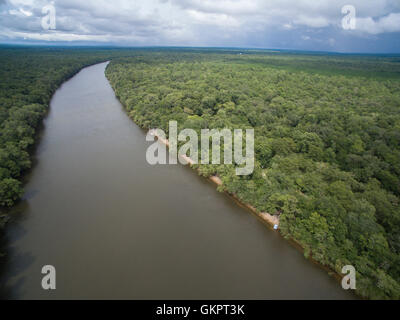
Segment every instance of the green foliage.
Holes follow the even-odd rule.
[[[197,165],[200,174],[206,176],[217,174],[223,182],[222,190],[235,194],[238,198],[262,211],[280,216],[282,234],[299,242],[305,249],[305,254],[340,273],[342,265],[353,264],[358,272],[358,294],[371,298],[398,298],[400,294],[400,111],[400,99],[399,62],[395,58],[349,57],[334,56],[330,57],[270,54],[263,52],[250,52],[240,56],[234,53],[213,53],[163,52],[145,54],[141,57],[114,60],[108,67],[106,73],[118,97],[128,110],[131,118],[142,127],[167,129],[169,120],[176,120],[180,128],[192,128],[198,131],[202,128],[255,128],[255,172],[250,176],[240,177],[235,175],[234,165]]]
[[[5,178],[0,181],[0,205],[3,206],[12,206],[17,199],[22,195],[23,191],[21,187],[21,183],[17,180],[10,178]]]

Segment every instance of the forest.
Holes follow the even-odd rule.
[[[257,210],[279,216],[281,235],[298,243],[304,248],[304,254],[338,273],[344,265],[354,265],[357,271],[357,293],[363,297],[375,299],[400,299],[400,57],[310,54],[295,52],[274,52],[260,50],[175,48],[122,49],[98,48],[21,47],[17,48],[4,46],[0,50],[0,205],[4,209],[13,206],[23,195],[23,174],[31,168],[34,151],[43,119],[48,111],[51,97],[60,84],[86,66],[111,59],[105,73],[117,96],[134,122],[146,129],[160,128],[168,132],[168,121],[177,120],[180,129],[191,128],[196,130],[218,128],[238,129],[255,128],[255,170],[250,176],[236,176],[234,165],[196,165],[200,174],[206,177],[217,174],[224,184],[218,190],[234,194],[241,200],[254,206]]]
[[[168,120],[176,120],[180,129],[189,128],[199,131],[204,128],[255,129],[255,145],[256,161],[254,173],[249,176],[236,176],[234,165],[195,165],[202,176],[218,175],[224,183],[219,189],[235,195],[261,212],[267,212],[279,217],[281,234],[303,246],[305,256],[310,257],[340,274],[343,265],[354,265],[357,271],[357,292],[360,296],[376,299],[400,299],[400,65],[398,57],[382,57],[303,55],[297,53],[239,52],[154,52],[135,57],[113,60],[107,68],[106,74],[116,94],[135,123],[144,128],[160,128],[168,132]]]

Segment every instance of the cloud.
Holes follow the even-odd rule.
[[[392,13],[388,15],[380,18],[376,20],[370,17],[364,18],[358,18],[356,21],[356,30],[360,32],[365,32],[371,34],[375,34],[373,35],[389,32],[400,32],[400,13]]]
[[[300,25],[304,25],[313,28],[319,28],[326,27],[330,25],[330,22],[328,18],[321,16],[309,16],[301,15],[296,19],[295,18],[294,23]]]
[[[400,32],[400,0],[351,0],[357,11],[357,29],[349,32],[342,30],[341,25],[342,16],[341,9],[349,0],[178,0],[84,0],[54,0],[57,30],[44,30],[40,27],[43,16],[42,7],[52,2],[45,0],[0,0],[0,41],[10,41],[27,38],[36,41],[85,41],[118,43],[129,45],[184,45],[282,47],[298,46],[303,49],[331,49],[340,45],[341,41],[340,37],[347,37],[353,39],[364,39],[370,35],[377,37],[381,34]],[[310,37],[305,42],[302,37]]]
[[[237,27],[241,25],[241,24],[238,20],[233,17],[226,14],[220,13],[206,13],[199,11],[193,10],[189,9],[191,10],[187,10],[187,12],[191,18],[193,18],[193,23],[198,23],[204,25],[211,25],[223,27]]]
[[[25,10],[21,8],[18,9],[20,10],[17,10],[13,9],[9,10],[9,14],[12,15],[21,16],[25,16],[29,17],[33,15],[33,13],[31,11]]]

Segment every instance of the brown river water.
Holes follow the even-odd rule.
[[[194,170],[181,165],[167,165],[151,166],[146,162],[145,151],[151,143],[145,141],[145,132],[133,123],[127,116],[104,75],[107,62],[86,68],[61,86],[52,98],[50,109],[35,156],[35,165],[28,176],[24,198],[12,212],[12,219],[7,227],[1,250],[6,253],[0,268],[0,297],[8,299],[353,299],[355,295],[345,290],[325,271],[304,258],[302,254],[276,232],[269,229],[247,210],[237,205],[229,196],[217,192],[214,184],[198,176]],[[48,291],[41,289],[41,270],[44,265],[53,265],[56,270],[56,289]]]

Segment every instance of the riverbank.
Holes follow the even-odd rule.
[[[14,129],[19,127],[23,134],[19,135],[19,141],[7,141],[7,143],[14,144],[15,151],[16,149],[22,158],[26,153],[25,166],[16,163],[18,174],[8,177],[13,182],[12,186],[1,190],[0,221],[0,238],[3,237],[8,223],[12,218],[11,212],[21,200],[25,191],[25,186],[29,180],[29,176],[35,167],[36,163],[35,159],[37,148],[40,142],[44,127],[44,122],[50,111],[50,102],[57,90],[65,83],[76,75],[85,68],[94,65],[110,61],[109,57],[105,58],[92,57],[87,56],[85,61],[69,61],[70,63],[53,60],[44,66],[42,58],[31,52],[35,67],[26,73],[26,77],[34,75],[39,78],[45,74],[52,73],[57,66],[65,64],[63,71],[49,77],[42,77],[47,80],[38,80],[37,91],[33,94],[37,96],[36,105],[31,104],[30,98],[31,92],[25,88],[24,82],[29,82],[28,78],[21,77],[18,90],[25,91],[19,95],[15,94],[19,98],[14,101],[14,105],[22,105],[15,114],[30,114],[27,116],[13,119],[11,116],[6,120],[16,122],[13,127],[8,128],[7,134],[11,137]],[[5,62],[14,63],[17,67],[8,69],[14,73],[10,77],[9,81],[13,81],[15,73],[19,71],[20,66],[24,64],[24,59],[17,55]],[[11,156],[4,152],[3,162]],[[65,55],[66,59],[74,58],[71,53],[71,56]],[[6,255],[0,251],[0,258]],[[15,63],[13,59],[22,59]],[[7,104],[3,106],[7,109]],[[9,161],[13,163],[14,159]],[[6,167],[4,163],[1,166]],[[35,108],[29,108],[35,106]]]
[[[251,205],[241,200],[234,194],[225,192],[230,196],[238,203],[248,209],[258,217],[265,223],[269,226],[278,231],[280,222],[278,217],[270,214],[266,212],[261,212]],[[165,145],[169,148],[169,143],[168,139],[163,138],[158,135],[156,130],[150,130],[150,134],[156,137],[158,141]],[[207,178],[218,186],[223,186],[223,182],[219,176],[214,175]],[[178,155],[183,159],[184,159],[191,168],[195,163],[191,158],[186,155]]]
[[[30,70],[36,77],[45,79],[42,84],[38,79],[37,91],[31,92],[23,87],[23,83],[28,80],[23,78],[19,79],[21,88],[17,87],[17,90],[23,90],[18,96],[12,106],[4,105],[5,109],[10,109],[14,111],[6,117],[2,124],[7,122],[12,124],[2,128],[7,139],[3,141],[0,148],[4,149],[1,166],[6,174],[2,177],[0,195],[0,215],[7,215],[9,211],[16,203],[20,201],[23,195],[26,182],[26,177],[34,165],[34,157],[36,150],[43,128],[43,123],[49,112],[51,99],[60,86],[69,80],[86,67],[97,64],[111,61],[108,59],[103,59],[86,57],[90,62],[81,61],[72,63],[67,67],[67,62],[62,72],[55,73],[50,80],[42,75],[46,73],[51,73],[51,67],[55,68],[59,64],[63,65],[63,63],[58,61],[54,62],[54,67],[50,64],[45,68],[40,64],[44,63],[38,57],[36,62],[40,67],[35,66],[36,69]],[[10,64],[14,63],[17,65],[24,64],[22,59],[18,64],[11,59],[5,61]],[[14,148],[12,153],[8,151],[4,144],[9,144]],[[14,70],[10,68],[14,73],[19,72],[18,67]],[[14,74],[12,74],[9,81],[13,81]],[[15,161],[15,157],[19,158],[24,160]],[[13,163],[12,171],[9,163]],[[27,73],[27,78],[29,74],[33,78],[32,74]],[[20,133],[16,133],[17,127]],[[35,101],[33,97],[37,97]]]
[[[231,197],[238,205],[245,208],[258,217],[261,221],[265,225],[271,229],[277,230],[282,237],[284,236],[279,232],[279,228],[280,222],[278,217],[270,214],[266,212],[261,212],[254,207],[250,204],[245,202],[240,199],[236,195],[225,191],[225,193]],[[311,249],[306,256],[306,248],[299,242],[295,239],[291,238],[287,239],[284,240],[288,240],[290,244],[305,256],[307,260],[308,260],[319,267],[324,270],[338,282],[341,283],[344,276],[332,269],[328,266],[324,265],[312,258],[312,253]],[[163,144],[169,149],[170,144],[168,139],[164,138],[157,134],[157,130],[153,129],[150,129],[150,134],[157,138],[158,141]],[[207,178],[208,180],[212,182],[219,187],[219,186],[223,186],[223,182],[219,176],[215,175]],[[193,169],[194,162],[191,158],[186,155],[178,155]]]
[[[281,236],[282,236],[279,230],[279,226],[280,222],[278,217],[277,217],[265,212],[261,212],[252,205],[240,200],[236,195],[231,193],[225,192],[227,194],[239,205],[247,209],[252,213],[256,215],[265,225],[278,231]],[[306,258],[314,264],[318,266],[324,270],[337,281],[341,282],[343,278],[343,275],[338,273],[327,266],[320,263],[312,258],[312,252],[306,257]],[[291,238],[288,239],[292,246],[293,246],[304,255],[305,253],[305,249],[296,239]],[[158,135],[156,130],[150,130],[150,134],[156,137],[159,142],[163,144],[169,148],[169,143],[168,139],[163,138]],[[208,180],[212,182],[218,186],[223,186],[223,183],[220,177],[215,175],[208,177]],[[195,169],[192,167],[195,163],[191,158],[186,155],[178,155],[183,159],[184,159],[191,168]]]

